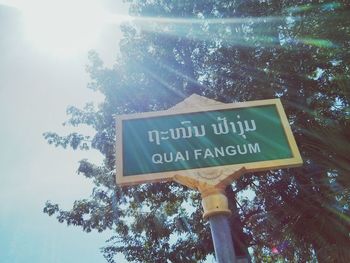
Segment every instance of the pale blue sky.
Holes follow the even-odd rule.
[[[85,71],[88,49],[96,49],[107,64],[111,65],[117,55],[120,30],[117,24],[99,24],[90,34],[84,35],[87,28],[79,28],[83,23],[71,27],[76,31],[60,30],[60,22],[52,20],[44,27],[29,19],[45,17],[50,11],[47,6],[39,5],[44,2],[40,0],[25,1],[17,0],[10,1],[0,0],[0,139],[0,262],[5,263],[20,263],[25,262],[46,263],[57,262],[74,263],[78,262],[91,263],[105,262],[99,250],[112,233],[84,233],[81,229],[58,223],[56,219],[41,212],[47,199],[59,203],[64,208],[70,208],[74,200],[86,197],[91,193],[92,183],[76,173],[78,161],[84,157],[99,163],[101,156],[96,152],[83,152],[57,149],[47,144],[41,134],[46,131],[55,131],[66,135],[72,129],[61,124],[66,120],[65,109],[70,105],[83,106],[85,102],[101,100],[99,96],[85,87],[89,79]],[[92,8],[97,2],[102,3],[101,9],[113,13],[126,14],[128,9],[119,2],[106,0],[102,1],[88,1]],[[64,40],[57,45],[44,37],[49,35],[50,26],[55,27],[58,37]],[[90,13],[84,15],[84,6],[73,6],[70,14],[79,11],[77,17],[91,17],[93,8],[87,9]],[[56,10],[63,10],[70,7],[63,5],[65,1],[50,1],[50,3],[60,3]],[[73,39],[81,31],[78,39]],[[82,45],[84,39],[88,45]],[[81,4],[86,2],[76,1]],[[4,6],[11,5],[16,7]]]

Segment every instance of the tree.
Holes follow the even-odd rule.
[[[53,145],[87,150],[93,148],[97,149],[105,156],[104,165],[97,166],[84,159],[80,162],[78,172],[93,180],[96,185],[90,198],[76,201],[70,211],[61,210],[57,204],[47,203],[43,211],[57,217],[60,222],[81,226],[84,231],[113,229],[116,233],[102,250],[107,260],[112,263],[115,253],[123,253],[128,260],[139,262],[202,262],[213,250],[207,223],[202,220],[199,194],[174,183],[150,184],[124,188],[117,187],[114,182],[115,160],[114,144],[115,140],[114,115],[119,114],[167,109],[194,93],[225,102],[230,102],[279,97],[284,105],[305,163],[302,168],[250,174],[243,177],[227,189],[235,215],[234,221],[243,227],[236,228],[243,243],[240,249],[244,252],[246,244],[252,248],[254,258],[256,262],[283,260],[290,262],[306,262],[317,258],[318,262],[349,262],[349,178],[349,107],[350,23],[348,19],[349,5],[346,1],[333,2],[315,1],[192,1],[173,2],[159,1],[130,1],[130,11],[137,19],[122,26],[124,36],[120,43],[121,54],[113,69],[106,69],[96,53],[89,53],[90,64],[87,68],[92,80],[88,87],[105,95],[105,101],[97,107],[88,103],[84,109],[68,107],[70,119],[66,122],[76,127],[86,123],[97,131],[92,139],[76,132],[64,137],[48,132],[44,137]],[[255,193],[252,201],[239,193],[248,189]]]

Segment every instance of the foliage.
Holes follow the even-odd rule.
[[[349,111],[350,57],[350,36],[349,3],[345,1],[276,1],[270,0],[250,1],[166,1],[162,0],[146,1],[130,0],[130,12],[136,19],[122,25],[124,36],[120,42],[121,55],[112,69],[105,68],[95,52],[90,52],[87,70],[92,78],[88,87],[106,96],[104,102],[97,106],[89,104],[82,110],[71,106],[67,112],[70,117],[66,124],[76,126],[87,124],[97,131],[93,138],[76,133],[63,137],[53,133],[45,133],[46,140],[53,145],[85,150],[92,148],[99,150],[105,158],[101,167],[84,160],[80,162],[78,172],[94,181],[96,186],[88,199],[76,201],[70,211],[61,210],[57,204],[47,203],[43,212],[56,216],[59,221],[82,227],[84,231],[112,229],[114,234],[102,251],[110,263],[117,253],[123,253],[127,260],[138,262],[202,262],[213,250],[208,225],[201,217],[200,199],[198,194],[174,183],[151,184],[122,188],[117,187],[114,182],[115,160],[115,130],[114,115],[167,109],[194,93],[225,102],[241,101],[279,97],[284,105],[304,160],[304,167],[245,175],[227,189],[233,211],[232,224],[235,240],[242,243],[235,249],[244,254],[248,245],[256,262],[312,262],[350,262],[349,218],[349,151],[350,125]],[[241,193],[247,189],[254,194],[251,201]]]

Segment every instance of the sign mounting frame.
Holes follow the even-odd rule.
[[[175,175],[182,175],[201,180],[207,181],[214,184],[221,180],[220,178],[224,177],[244,167],[247,172],[252,172],[293,167],[299,166],[303,163],[301,157],[287,118],[282,105],[280,99],[273,99],[232,103],[225,104],[196,95],[193,95],[184,101],[178,104],[170,110],[120,115],[116,116],[117,138],[116,147],[117,151],[116,166],[117,167],[116,180],[117,184],[123,186],[154,182],[171,181]],[[230,164],[219,166],[204,167],[187,169],[168,171],[163,171],[128,175],[124,175],[124,163],[123,148],[126,142],[123,141],[124,124],[129,121],[138,119],[151,120],[158,117],[167,116],[169,117],[194,113],[202,113],[214,111],[219,111],[245,109],[263,106],[272,106],[276,107],[275,108],[291,153],[291,157],[280,159],[268,160],[244,163]],[[194,103],[200,98],[201,103]],[[136,151],[141,149],[133,149]]]

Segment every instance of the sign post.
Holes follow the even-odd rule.
[[[236,258],[229,229],[228,217],[231,213],[225,193],[225,187],[246,172],[250,172],[299,166],[303,163],[281,103],[279,99],[266,100],[231,104],[223,104],[197,95],[193,95],[167,111],[125,115],[117,116],[117,165],[116,181],[120,186],[154,182],[167,181],[172,180],[191,188],[199,191],[202,197],[203,217],[209,219],[216,254],[216,258],[219,263],[236,263]]]
[[[231,214],[231,212],[228,207],[228,201],[225,192],[225,187],[235,178],[237,178],[245,172],[244,168],[241,169],[228,176],[222,181],[214,185],[188,177],[179,175],[174,175],[174,181],[199,191],[201,194],[203,211],[204,209],[203,217],[209,220],[216,258],[217,263],[237,263],[232,237],[228,219]]]
[[[209,217],[210,226],[211,230],[212,238],[214,245],[216,260],[219,263],[237,263],[235,252],[231,235],[226,234],[231,232],[227,215],[218,215],[213,216]]]

